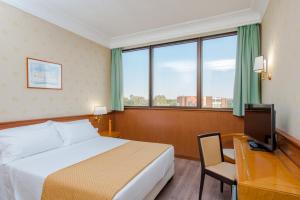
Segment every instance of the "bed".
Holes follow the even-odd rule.
[[[98,136],[72,145],[65,146],[40,153],[20,159],[15,160],[6,164],[0,165],[0,188],[1,200],[40,200],[43,190],[43,186],[46,179],[50,174],[100,154],[104,153],[121,146],[129,142],[128,140]],[[154,199],[161,190],[174,175],[174,148],[171,146],[126,184],[113,198],[115,200],[125,200]]]

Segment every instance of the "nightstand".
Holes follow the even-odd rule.
[[[109,131],[101,131],[100,134],[101,136],[112,137],[116,138],[120,138],[121,133],[116,131],[111,131],[111,134],[109,134]]]

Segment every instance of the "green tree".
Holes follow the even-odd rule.
[[[141,96],[138,96],[130,95],[129,99],[128,97],[125,97],[124,100],[124,105],[127,106],[147,106],[148,104],[148,100]]]
[[[166,97],[163,95],[158,95],[154,97],[154,105],[161,106],[167,106],[168,105],[168,101]]]

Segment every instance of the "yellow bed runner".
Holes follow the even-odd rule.
[[[58,171],[48,176],[46,179],[43,187],[42,200],[110,200],[129,182],[153,161],[157,158],[170,147],[170,145],[131,141],[111,150],[71,166]]]

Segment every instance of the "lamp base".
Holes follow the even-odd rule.
[[[99,124],[101,120],[101,116],[95,116],[94,118],[97,122]]]
[[[271,80],[272,79],[272,75],[267,72],[262,72],[261,75],[261,79],[264,80]]]

